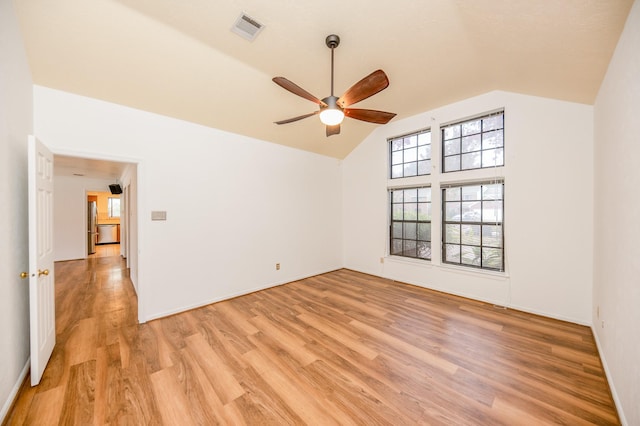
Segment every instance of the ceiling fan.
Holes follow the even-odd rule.
[[[331,95],[321,100],[284,77],[275,77],[271,79],[278,85],[294,94],[318,104],[320,110],[274,123],[279,125],[293,122],[319,114],[321,122],[326,125],[326,137],[340,133],[340,124],[345,116],[363,121],[379,124],[387,124],[396,114],[383,111],[364,109],[350,108],[348,107],[367,98],[385,89],[389,85],[389,81],[385,73],[381,70],[376,70],[356,83],[339,98],[334,95],[334,50],[340,43],[340,37],[334,34],[326,37],[325,43],[331,50]]]

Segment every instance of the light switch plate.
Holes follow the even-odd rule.
[[[152,211],[151,214],[151,220],[154,221],[166,221],[166,211]]]

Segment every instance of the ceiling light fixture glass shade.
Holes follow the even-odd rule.
[[[322,100],[327,106],[320,111],[320,119],[323,124],[332,126],[340,124],[344,118],[344,114],[343,110],[337,105],[338,98],[332,95],[327,97]]]
[[[320,119],[323,124],[328,125],[337,125],[341,123],[344,118],[344,114],[342,110],[335,108],[326,108],[320,112]]]

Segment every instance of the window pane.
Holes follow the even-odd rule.
[[[476,135],[468,136],[462,138],[462,145],[461,150],[463,153],[475,151],[479,151],[481,148],[481,135]]]
[[[496,248],[488,248],[484,247],[482,250],[482,257],[483,267],[500,270],[503,270],[502,249]]]
[[[431,188],[419,188],[418,191],[418,201],[421,202],[430,202],[431,200]]]
[[[395,220],[403,220],[403,205],[401,204],[394,204],[392,208],[392,219]]]
[[[469,121],[462,124],[462,134],[463,136],[467,135],[476,134],[481,132],[481,120],[475,120],[473,121]]]
[[[429,131],[430,132],[425,132],[418,134],[418,145],[423,145],[430,144],[431,142],[431,132]]]
[[[501,165],[502,161],[501,155],[501,149],[500,151],[492,149],[493,150],[487,150],[482,152],[482,166],[483,168],[496,166]]]
[[[392,153],[392,165],[394,165],[399,164],[403,162],[403,151],[396,151]]]
[[[453,125],[443,129],[443,140],[447,140],[460,137],[460,125]]]
[[[445,157],[445,161],[444,170],[445,172],[454,171],[460,170],[460,156],[454,156],[450,157]]]
[[[393,222],[392,227],[392,238],[402,238],[402,234],[403,226],[402,222]]]
[[[400,239],[393,239],[392,241],[391,250],[391,254],[395,254],[400,255],[402,254],[403,245],[403,241]]]
[[[466,153],[461,155],[461,169],[465,170],[479,168],[481,167],[481,152],[475,152],[471,153]]]
[[[430,174],[431,162],[430,160],[426,160],[422,161],[418,161],[418,175],[425,175]]]
[[[483,202],[482,209],[482,218],[483,222],[502,222],[503,205],[501,201],[487,201]]]
[[[412,240],[404,240],[404,246],[403,255],[410,257],[417,257],[416,246],[416,241]]]
[[[482,185],[469,185],[461,187],[462,200],[481,200],[482,189]]]
[[[431,145],[424,145],[418,147],[418,153],[419,159],[430,159],[431,157]]]
[[[404,230],[403,237],[404,239],[408,239],[415,240],[417,237],[417,226],[415,222],[405,222],[404,225]]]
[[[396,165],[392,167],[392,178],[396,178],[403,177],[403,166],[401,163],[400,165]]]
[[[502,247],[502,225],[482,225],[482,239],[484,247],[490,246],[491,247]]]
[[[460,139],[454,139],[452,140],[448,140],[444,142],[444,155],[447,156],[460,153]]]
[[[392,151],[396,151],[404,149],[403,148],[403,140],[401,139],[394,139],[396,140],[392,140],[391,143]]]
[[[481,240],[480,231],[481,228],[480,225],[461,225],[461,243],[468,245],[480,245]]]
[[[404,150],[404,162],[412,162],[417,161],[417,148],[410,148],[412,149],[408,149]]]
[[[453,263],[460,263],[460,246],[458,245],[454,245],[449,244],[445,245],[445,261]]]
[[[400,190],[395,190],[397,191],[392,191],[392,197],[393,203],[402,203],[404,199],[403,197],[404,193],[404,191]]]
[[[431,243],[429,242],[419,241],[417,244],[417,257],[425,259],[431,259]]]
[[[477,266],[481,266],[481,247],[466,246],[462,245],[461,248],[461,263],[466,265]]]
[[[445,200],[448,201],[453,201],[460,200],[461,198],[461,188],[459,187],[454,187],[450,188],[445,189]]]
[[[404,221],[408,220],[415,221],[417,218],[417,203],[405,203],[404,206]]]
[[[404,138],[404,147],[405,149],[410,148],[417,146],[417,137],[416,135],[412,135]]]
[[[431,204],[429,203],[419,203],[418,206],[418,218],[416,218],[420,221],[430,221],[431,219]]]
[[[417,163],[413,162],[414,163],[405,163],[404,166],[404,175],[405,177],[410,176],[416,176],[417,174]]]
[[[418,200],[418,192],[417,188],[411,188],[413,189],[408,189],[404,190],[404,202],[417,202]]]
[[[487,185],[483,185],[483,192],[482,196],[484,200],[492,200],[496,199],[498,200],[502,199],[502,192],[503,184],[489,184]]]
[[[445,242],[448,243],[452,243],[459,244],[460,242],[460,225],[456,224],[446,224],[445,227]]]
[[[418,240],[427,241],[431,241],[431,224],[429,223],[419,223],[417,228],[418,232],[417,238]]]
[[[459,202],[446,202],[445,217],[445,221],[461,221],[461,206]]]
[[[482,145],[483,149],[493,148],[498,147],[503,147],[503,130],[498,130],[483,134],[482,141]]]
[[[485,118],[483,121],[483,131],[488,131],[496,129],[503,128],[503,117],[504,117],[501,113],[500,115],[496,115],[491,117]]]

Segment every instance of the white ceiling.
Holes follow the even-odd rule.
[[[317,116],[279,127],[272,122],[314,111],[317,106],[284,90],[270,81],[273,76],[284,76],[321,99],[330,93],[330,52],[323,41],[331,32],[341,36],[341,45],[336,49],[335,90],[337,96],[367,74],[381,67],[390,78],[389,88],[355,106],[395,112],[398,119],[492,90],[503,90],[588,104],[593,103],[633,0],[397,0],[390,2],[363,0],[268,0],[13,0],[21,23],[33,79],[37,84],[108,101],[342,159],[377,126],[346,118],[340,135],[327,138]],[[266,26],[252,43],[229,31],[242,11]]]
[[[54,155],[54,174],[57,176],[69,176],[88,177],[98,179],[104,179],[116,181],[116,179],[120,178],[128,165],[128,163],[104,160],[83,158],[59,155]]]

